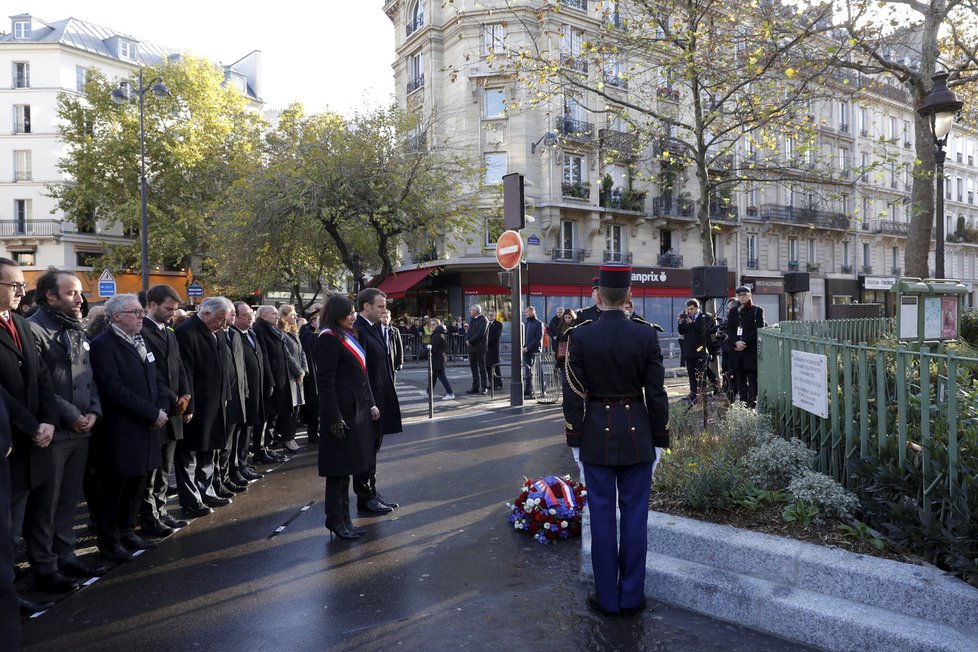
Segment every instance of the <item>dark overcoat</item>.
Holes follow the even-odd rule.
[[[319,445],[318,467],[320,476],[341,476],[365,473],[376,466],[376,429],[370,417],[370,409],[375,403],[365,369],[359,358],[348,348],[352,343],[344,344],[332,333],[324,332],[319,335],[315,351],[321,437]],[[348,428],[343,438],[337,438],[332,432],[331,426],[342,419]]]
[[[161,329],[151,320],[144,317],[141,333],[146,344],[154,356],[154,361],[167,386],[167,397],[172,408],[182,395],[192,395],[192,390],[180,353],[179,344],[173,331],[168,326]],[[177,441],[183,439],[183,415],[175,415],[170,417],[169,421],[163,432],[163,438],[167,441]]]
[[[745,341],[746,347],[742,352],[731,348],[732,357],[735,365],[739,362],[740,368],[750,370],[757,370],[757,331],[764,326],[764,318],[763,309],[759,306],[753,304],[748,308],[739,306],[729,312],[726,325],[727,339],[732,345],[739,341]],[[737,331],[742,327],[742,333],[738,336]]]
[[[655,329],[647,323],[629,320],[621,310],[602,311],[597,322],[569,330],[569,344],[565,364],[568,380],[564,387],[565,432],[569,446],[580,447],[580,460],[587,464],[621,466],[653,462],[656,458],[655,447],[668,447],[667,429],[669,409],[664,383],[663,358]]]
[[[266,420],[265,399],[271,393],[273,381],[264,348],[257,334],[250,330],[246,332],[235,329],[241,337],[248,390],[246,397],[246,421],[248,425],[257,426]]]
[[[226,420],[228,425],[244,423],[246,415],[246,402],[248,389],[243,346],[240,334],[236,329],[230,328],[225,331],[219,331],[218,336],[224,344],[228,356],[224,359],[229,365],[228,370],[229,386],[229,399],[226,410]]]
[[[443,324],[439,324],[434,330],[431,335],[430,343],[432,347],[431,352],[431,361],[432,371],[436,373],[444,370],[447,364],[447,351],[448,347],[447,334],[447,329]]]
[[[500,363],[500,344],[503,328],[502,322],[497,319],[488,322],[487,339],[487,356],[486,360],[487,368],[491,368]]]
[[[479,314],[472,318],[465,338],[469,353],[486,353],[488,342],[488,319],[482,314]]]
[[[193,415],[192,420],[184,425],[184,441],[190,450],[201,452],[223,449],[226,432],[225,408],[230,395],[227,368],[222,349],[223,346],[198,316],[193,316],[180,324],[175,331],[184,365],[194,392],[187,412]]]
[[[317,374],[315,357],[315,352],[319,332],[309,324],[305,324],[300,329],[299,336],[308,369],[303,381],[303,393],[307,403],[314,402],[312,398],[317,392]]]
[[[402,432],[402,420],[399,402],[396,392],[392,362],[380,331],[376,326],[372,325],[362,316],[358,315],[354,324],[360,344],[366,349],[367,361],[367,373],[373,397],[380,412],[378,449],[383,435]]]
[[[289,354],[280,332],[266,321],[260,319],[255,322],[254,331],[258,336],[266,355],[272,379],[272,393],[266,397],[265,409],[268,416],[289,412],[292,407],[288,358]]]
[[[710,356],[709,348],[711,337],[717,330],[716,322],[710,314],[700,311],[695,320],[689,321],[683,320],[678,322],[678,333],[682,336],[685,359],[705,358]]]
[[[97,448],[99,462],[105,470],[119,477],[130,478],[144,475],[162,464],[160,429],[153,427],[160,410],[167,410],[169,406],[166,384],[153,361],[142,359],[135,347],[110,328],[92,340],[92,361],[95,377],[101,392],[103,415],[97,425],[92,444]]]

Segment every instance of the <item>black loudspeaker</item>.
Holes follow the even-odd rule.
[[[810,288],[810,274],[807,272],[784,272],[784,289],[786,293],[808,292]]]
[[[696,298],[718,298],[727,296],[727,279],[728,271],[726,266],[700,266],[692,268],[691,291],[692,296]]]

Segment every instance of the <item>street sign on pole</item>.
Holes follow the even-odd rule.
[[[502,233],[497,241],[495,250],[497,262],[505,270],[511,270],[517,267],[520,263],[522,256],[524,247],[522,239],[519,233],[513,230],[509,230]]]
[[[204,296],[203,286],[199,282],[195,280],[190,283],[187,287],[187,297],[199,298]]]
[[[98,286],[98,296],[107,298],[115,296],[117,293],[116,283],[114,277],[108,269],[105,269],[99,277]]]

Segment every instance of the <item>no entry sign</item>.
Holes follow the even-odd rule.
[[[496,248],[496,258],[500,266],[505,270],[511,270],[518,266],[522,257],[524,245],[521,236],[517,231],[511,230],[507,230],[501,234],[497,241]]]

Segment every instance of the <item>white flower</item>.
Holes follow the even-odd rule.
[[[549,523],[544,523],[543,528],[547,530],[549,530],[551,526],[551,524]]]
[[[569,528],[568,527],[568,523],[567,521],[563,521],[560,523],[560,527],[563,529]]]
[[[548,512],[552,515],[556,515],[557,513],[556,509],[555,508],[551,508]]]

